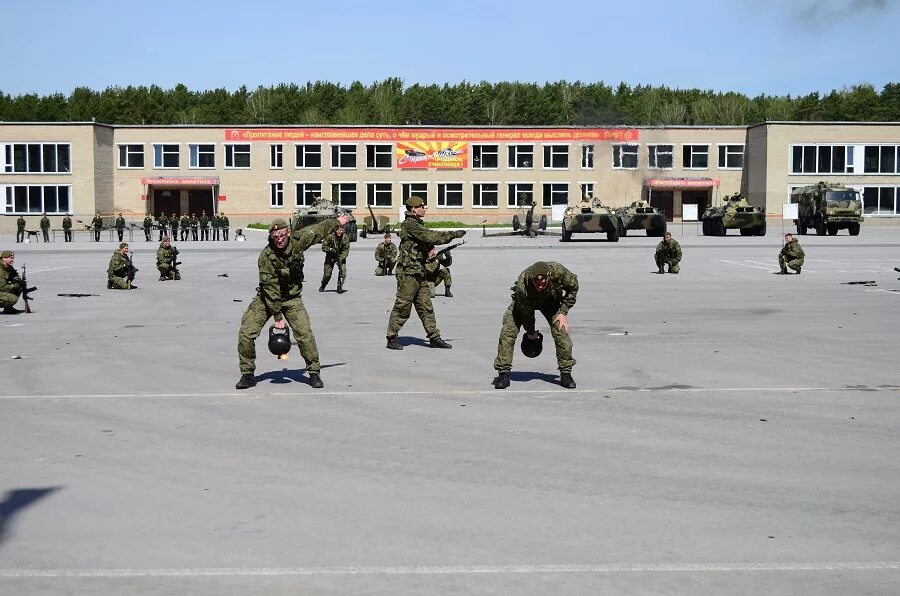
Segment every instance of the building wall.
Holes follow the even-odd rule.
[[[747,129],[747,141],[743,174],[744,178],[742,191],[752,205],[765,207],[767,214],[773,214],[776,206],[767,204],[767,196],[766,187],[768,175],[768,147],[767,140],[768,126],[757,126]],[[780,206],[777,211],[780,213]]]

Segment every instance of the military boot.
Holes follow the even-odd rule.
[[[441,338],[437,337],[430,340],[430,347],[434,348],[438,348],[449,349],[453,347]]]
[[[19,314],[25,311],[16,308],[12,306],[8,306],[10,307],[5,307],[2,312],[4,314]]]
[[[796,274],[798,274],[798,276],[801,272],[801,267],[798,267],[796,270]]]
[[[107,287],[107,289],[113,289],[113,285],[111,280],[108,280]]]
[[[243,374],[235,386],[235,388],[240,390],[250,388],[255,386],[256,382],[253,374]]]
[[[326,285],[324,284],[320,285],[318,292],[325,292]]]
[[[164,275],[160,275],[159,280],[160,281],[166,281],[169,279]]]
[[[576,383],[572,377],[571,373],[560,373],[560,385],[566,388],[572,389],[576,388]]]
[[[445,287],[445,297],[453,297],[453,295],[451,292],[449,287]]]
[[[659,274],[663,274],[665,273],[664,268],[663,266],[660,266],[657,273]]]
[[[404,348],[396,337],[394,338],[387,338],[387,344],[385,348],[395,350],[401,350]]]
[[[311,387],[316,388],[323,388],[324,384],[319,374],[320,373],[310,372],[309,375],[309,383]]]
[[[780,271],[780,274],[785,275],[783,274],[788,274],[788,272],[786,268],[782,267]]]
[[[494,384],[495,389],[505,389],[509,387],[510,383],[510,371],[502,371],[498,373],[498,377],[495,379]]]
[[[344,293],[345,291],[342,284],[338,284],[337,289],[337,293],[340,294]]]

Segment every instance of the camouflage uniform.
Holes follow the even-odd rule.
[[[401,239],[397,269],[397,289],[395,303],[389,319],[386,335],[389,342],[396,339],[402,327],[408,319],[414,306],[429,339],[434,340],[440,338],[440,332],[437,326],[426,276],[426,261],[429,253],[435,245],[448,243],[463,236],[465,231],[435,231],[427,229],[420,218],[408,212],[399,233]]]
[[[204,210],[199,219],[199,225],[201,232],[201,241],[209,241],[209,220]]]
[[[16,243],[20,243],[24,241],[26,223],[25,219],[20,215],[16,222],[17,230]]]
[[[151,240],[151,231],[153,223],[151,217],[148,213],[143,222],[143,228],[145,237],[145,241],[148,242]]]
[[[216,241],[220,240],[220,232],[221,222],[219,214],[214,214],[211,221],[211,224],[213,232],[213,240]]]
[[[171,231],[170,240],[175,242],[178,238],[179,224],[179,218],[177,214],[173,213],[170,219],[170,223]]]
[[[664,273],[664,266],[668,264],[668,272],[674,274],[678,274],[680,270],[679,264],[682,257],[682,251],[678,242],[671,237],[667,240],[663,240],[657,245],[655,253],[655,261],[660,273]]]
[[[551,333],[554,340],[560,373],[571,373],[576,361],[572,356],[572,342],[569,334],[562,331],[552,322],[557,313],[566,315],[575,304],[578,290],[578,280],[576,275],[557,262],[547,262],[534,264],[520,274],[512,290],[512,301],[503,318],[494,367],[500,373],[511,371],[515,343],[521,327],[525,328],[526,333],[535,333],[535,311],[540,311],[550,325]],[[540,268],[549,269],[550,276],[547,288],[542,292],[538,292],[532,283]]]
[[[51,226],[49,218],[45,214],[40,221],[40,228],[42,232],[43,240],[45,242],[49,242],[49,231]]]
[[[220,224],[222,229],[223,237],[224,242],[229,240],[229,231],[230,223],[228,217],[222,214],[220,218]]]
[[[389,275],[393,274],[393,270],[396,265],[398,250],[396,245],[392,243],[388,244],[383,242],[376,247],[375,256],[377,264],[375,274],[377,276]]]
[[[255,368],[256,349],[255,342],[266,322],[273,317],[277,321],[286,318],[306,365],[307,374],[320,373],[319,355],[310,324],[310,320],[301,298],[304,257],[303,251],[321,241],[338,227],[339,223],[336,219],[330,219],[294,232],[284,251],[276,251],[270,243],[261,253],[258,260],[260,285],[259,292],[249,305],[243,316],[238,334],[238,352],[241,375],[253,375]]]
[[[62,221],[62,228],[64,232],[64,242],[72,242],[72,219],[67,214]]]
[[[452,297],[450,287],[452,284],[452,277],[448,267],[452,265],[452,257],[449,252],[427,261],[426,266],[426,275],[429,285],[430,295],[433,299],[436,295],[435,289],[442,281],[445,286],[445,296]]]
[[[199,226],[198,220],[196,216],[192,214],[190,218],[191,239],[194,241],[198,241],[198,224]]]
[[[320,287],[320,291],[324,291],[331,278],[334,266],[338,265],[339,273],[337,286],[339,292],[342,291],[347,272],[346,265],[346,261],[349,255],[350,243],[349,236],[345,233],[339,237],[333,233],[323,240],[321,248],[325,255],[323,274]]]
[[[180,221],[181,235],[181,240],[186,241],[188,237],[190,222],[190,218],[186,214],[181,217]]]
[[[176,262],[178,251],[174,246],[166,246],[161,242],[156,254],[157,268],[160,273],[161,279],[180,280],[181,278],[180,271],[172,265]]]
[[[18,302],[22,292],[21,279],[16,269],[12,266],[8,266],[4,263],[0,262],[0,308],[6,309],[11,308]]]
[[[157,220],[159,228],[159,241],[162,241],[163,236],[166,236],[167,230],[169,224],[169,220],[165,213],[161,213]]]
[[[792,238],[791,242],[785,244],[779,254],[778,259],[781,273],[787,273],[787,267],[795,271],[799,274],[804,263],[805,254],[796,238]]]
[[[129,265],[129,260],[117,248],[114,252],[110,260],[107,272],[108,274],[108,289],[129,289],[130,287],[127,277]]]
[[[124,231],[126,223],[123,217],[121,215],[115,219],[115,228],[117,232],[119,242],[122,242],[123,238]]]

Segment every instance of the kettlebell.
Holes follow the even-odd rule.
[[[291,347],[290,333],[287,327],[282,330],[278,330],[273,324],[269,329],[268,347],[271,353],[281,359],[286,359]]]
[[[526,357],[535,358],[542,353],[543,336],[538,330],[537,332],[538,337],[535,339],[530,339],[527,333],[524,333],[521,342],[520,347],[522,352]]]

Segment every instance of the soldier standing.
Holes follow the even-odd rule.
[[[655,259],[659,274],[665,273],[664,266],[668,264],[668,272],[672,274],[678,274],[680,270],[679,264],[682,257],[682,251],[678,242],[672,238],[671,233],[665,232],[663,240],[657,245],[655,253]]]
[[[426,274],[429,284],[430,295],[433,299],[436,295],[436,288],[442,281],[445,286],[445,297],[453,297],[450,288],[452,281],[452,277],[448,268],[452,263],[452,255],[448,252],[438,255],[433,249],[426,264]]]
[[[258,294],[252,301],[243,315],[238,335],[238,348],[241,376],[235,389],[245,389],[257,385],[254,376],[256,355],[255,342],[266,322],[271,318],[275,319],[274,328],[283,329],[289,324],[305,363],[311,387],[322,388],[324,384],[320,377],[320,363],[316,343],[311,329],[309,317],[301,298],[304,258],[304,251],[314,244],[320,242],[336,228],[344,225],[351,219],[345,214],[337,218],[326,220],[293,233],[284,219],[275,219],[269,229],[269,242],[258,258],[259,276]]]
[[[161,212],[157,219],[157,223],[159,231],[159,240],[161,243],[163,236],[167,235],[168,222],[168,218],[165,213],[166,212]]]
[[[515,344],[520,328],[524,326],[528,338],[536,341],[539,337],[535,327],[535,312],[540,311],[550,325],[560,373],[560,384],[567,389],[577,387],[570,373],[576,362],[572,355],[572,344],[568,329],[568,312],[575,305],[578,289],[578,280],[576,275],[557,262],[536,262],[521,273],[512,287],[512,302],[504,315],[494,367],[499,373],[493,384],[498,389],[506,389],[510,383],[510,374]]]
[[[62,228],[64,232],[64,242],[72,242],[72,220],[70,214],[67,213],[62,221]]]
[[[50,221],[46,213],[43,213],[42,219],[40,221],[40,228],[42,232],[43,240],[45,242],[49,242]]]
[[[188,237],[190,223],[190,219],[186,213],[180,218],[181,238],[182,241],[186,241]]]
[[[212,217],[211,223],[213,238],[214,241],[220,241],[220,231],[221,223],[219,214],[214,214]]]
[[[325,252],[325,257],[322,281],[318,292],[324,292],[327,285],[331,278],[334,266],[337,265],[339,270],[337,286],[337,293],[344,293],[343,287],[346,277],[346,261],[349,255],[350,243],[349,237],[345,233],[344,227],[341,226],[323,240],[322,245],[322,251]]]
[[[229,229],[230,223],[228,217],[224,213],[220,213],[221,219],[220,217],[220,222],[223,233],[223,240],[228,242],[229,238]]]
[[[179,218],[177,214],[173,212],[169,222],[171,230],[170,240],[174,241],[178,241]]]
[[[423,221],[426,210],[425,201],[416,195],[406,200],[406,215],[400,231],[401,239],[397,269],[397,289],[395,303],[389,319],[386,335],[388,349],[400,350],[404,349],[398,340],[399,331],[408,319],[414,305],[430,341],[430,346],[436,348],[449,348],[453,347],[440,337],[440,332],[437,326],[426,277],[426,260],[436,244],[445,244],[466,234],[464,230],[443,232],[430,230],[425,227]]]
[[[0,306],[3,314],[18,314],[24,311],[14,308],[22,293],[22,283],[18,273],[13,266],[15,258],[14,252],[9,250],[4,250],[0,255]]]
[[[121,243],[123,240],[123,235],[126,223],[123,217],[122,213],[119,213],[115,221],[115,228],[117,233],[118,239]]]
[[[201,241],[209,241],[209,220],[206,214],[205,210],[203,210],[199,219],[199,225],[201,232]]]
[[[96,216],[92,219],[91,224],[94,230],[94,238],[95,242],[100,242],[100,233],[103,227],[103,221],[99,211],[97,211]]]
[[[805,254],[798,241],[789,233],[785,235],[785,245],[781,250],[778,257],[780,269],[780,274],[789,274],[787,268],[794,270],[796,274],[800,274],[802,265],[804,264]]]
[[[375,257],[377,264],[375,274],[376,276],[393,275],[393,270],[396,265],[397,259],[397,246],[393,244],[391,235],[388,231],[384,236],[384,241],[376,246]]]
[[[21,243],[24,241],[26,222],[23,216],[20,215],[16,222],[17,230],[16,243]]]
[[[181,280],[180,272],[177,268],[177,260],[178,252],[177,248],[171,245],[169,236],[165,236],[162,241],[156,253],[157,267],[160,273],[159,281],[174,280]]]
[[[132,283],[133,275],[129,274],[132,265],[128,256],[128,243],[122,242],[112,255],[108,267],[108,289],[138,289]]]
[[[195,214],[192,213],[190,217],[191,240],[198,241],[198,228],[199,224],[198,219]]]

